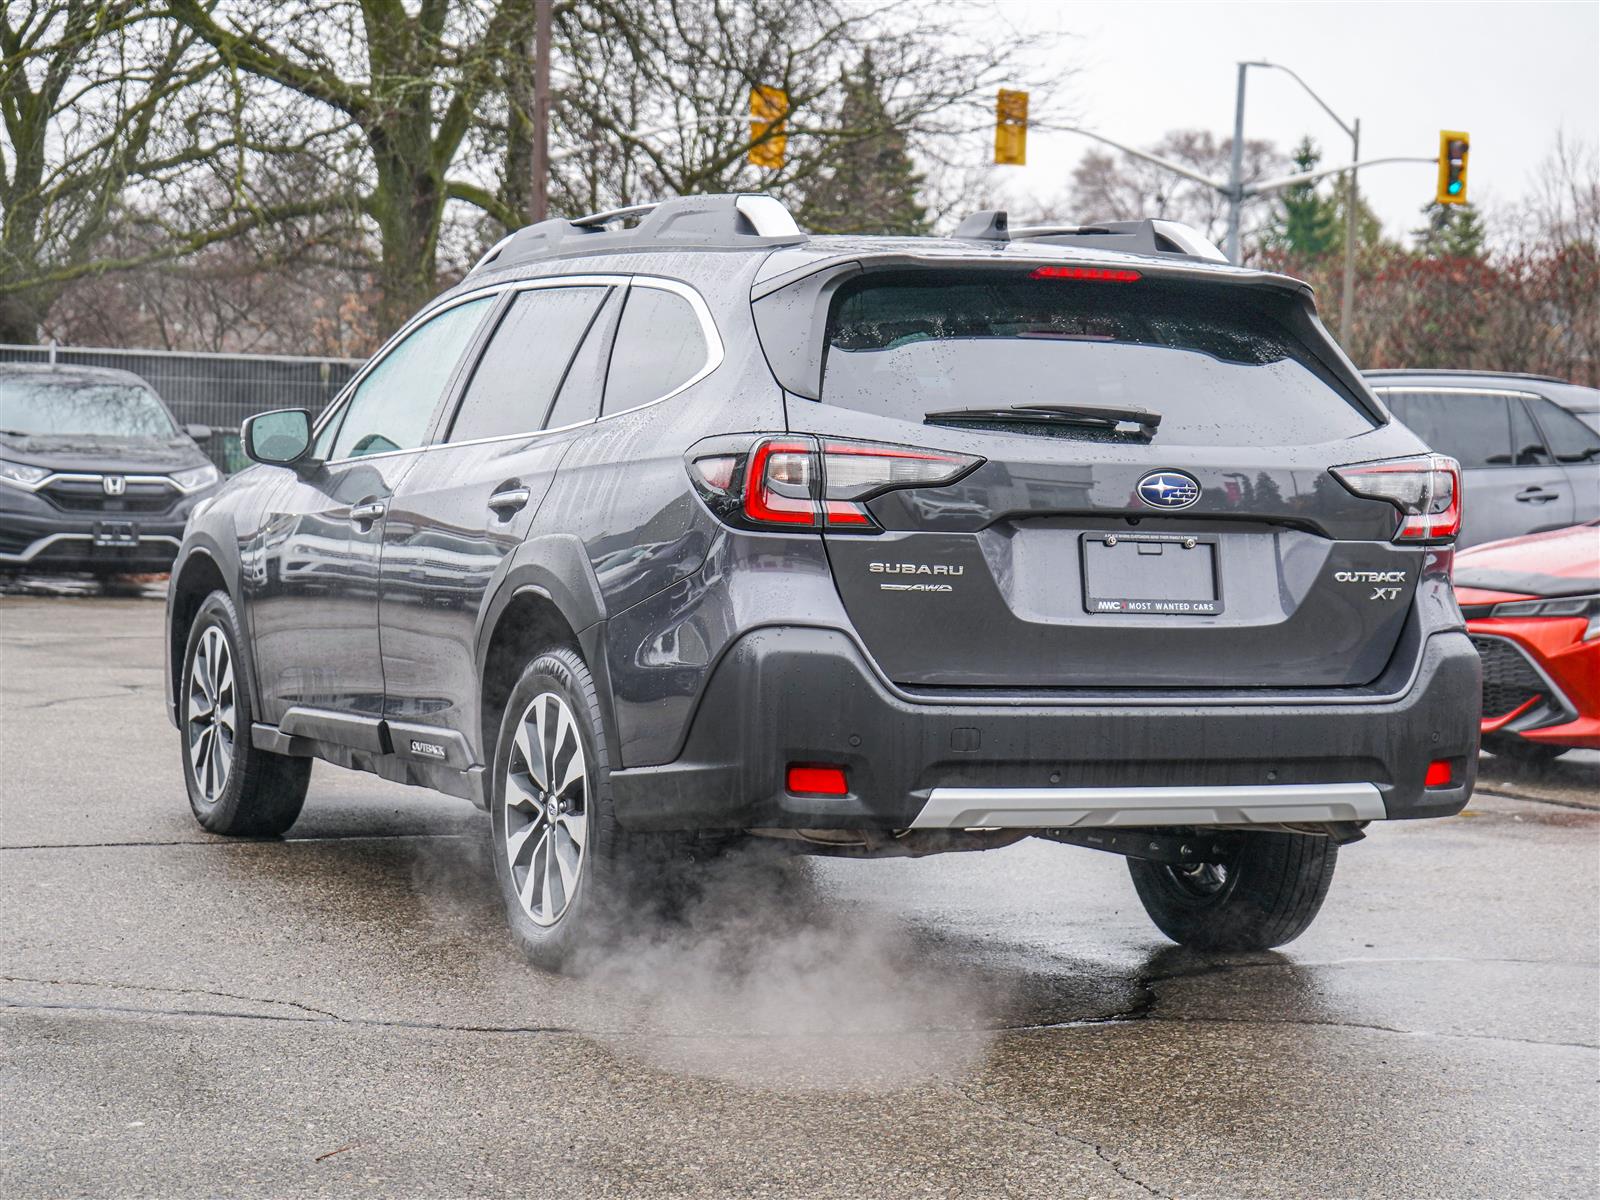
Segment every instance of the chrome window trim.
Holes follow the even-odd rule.
[[[51,545],[61,541],[93,541],[93,534],[68,532],[52,534],[37,540],[16,554],[0,553],[0,562],[26,563]],[[141,535],[138,544],[161,542],[176,547],[180,546],[180,539],[170,535]]]
[[[1518,398],[1526,400],[1543,398],[1538,393],[1512,388],[1487,388],[1448,386],[1429,387],[1423,386],[1396,386],[1368,383],[1373,391],[1381,396],[1391,394],[1460,394]]]
[[[725,347],[708,306],[698,291],[683,282],[652,276],[609,274],[587,274],[490,283],[417,315],[381,347],[328,408],[312,431],[312,444],[370,372],[413,330],[428,319],[461,304],[499,294],[562,287],[592,286],[639,287],[674,293],[687,301],[699,321],[707,346],[707,359],[702,368],[682,384],[662,396],[624,410],[549,429],[527,431],[464,441],[432,441],[421,446],[374,454],[326,460],[325,466],[335,466],[428,452],[444,448],[529,440],[588,426],[637,412],[673,398],[707,378],[726,358]]]

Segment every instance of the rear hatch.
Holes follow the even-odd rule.
[[[1370,682],[1385,668],[1401,631],[1423,561],[1419,548],[1394,544],[1395,508],[1347,491],[1327,468],[1383,456],[1364,442],[1382,425],[1298,291],[1200,275],[1026,264],[867,270],[832,288],[815,400],[792,394],[787,407],[791,432],[909,445],[982,458],[952,485],[886,491],[866,503],[882,533],[825,532],[834,581],[865,647],[892,680],[913,688],[1205,688],[1346,686]]]

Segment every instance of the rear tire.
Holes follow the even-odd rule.
[[[1134,885],[1151,919],[1165,935],[1180,944],[1200,950],[1265,950],[1291,942],[1308,928],[1323,904],[1337,861],[1338,845],[1327,837],[1273,832],[1243,834],[1227,862],[1187,868],[1130,858],[1128,862]]]
[[[548,970],[581,970],[583,953],[599,950],[621,930],[673,911],[681,901],[693,861],[692,840],[684,835],[629,833],[618,824],[613,805],[603,715],[592,676],[580,655],[568,647],[546,650],[528,663],[508,696],[497,740],[491,779],[491,855],[514,940],[531,963]]]
[[[181,754],[188,797],[197,822],[208,831],[225,836],[266,837],[281,835],[293,825],[303,806],[310,777],[311,759],[277,755],[255,748],[251,743],[252,709],[239,618],[227,594],[219,590],[206,597],[190,627],[177,697]]]
[[[1569,748],[1533,742],[1511,735],[1491,735],[1482,739],[1482,748],[1499,757],[1527,763],[1542,763],[1552,761],[1568,752]]]

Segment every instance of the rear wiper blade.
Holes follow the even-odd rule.
[[[933,424],[990,423],[1023,423],[1073,425],[1114,431],[1123,426],[1133,426],[1147,439],[1153,437],[1162,420],[1161,414],[1138,408],[1109,406],[1050,404],[1032,404],[995,408],[977,408],[941,411],[927,414],[923,423]]]

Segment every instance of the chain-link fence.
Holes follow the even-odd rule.
[[[238,430],[245,416],[281,408],[306,408],[317,414],[333,399],[360,367],[362,360],[303,357],[40,346],[0,345],[0,361],[107,367],[129,371],[143,378],[161,395],[181,423],[210,425],[215,436],[203,447],[222,469],[232,472],[245,465],[238,443]]]

